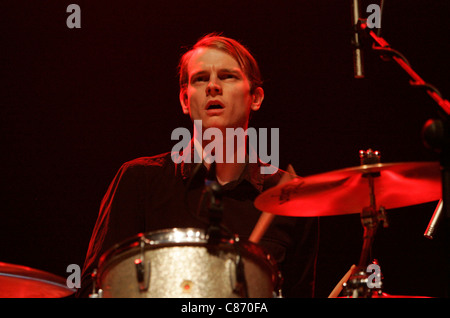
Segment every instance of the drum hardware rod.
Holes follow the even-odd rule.
[[[278,271],[276,279],[274,276],[273,280],[278,282],[275,286],[273,293],[273,298],[284,298],[283,293],[282,286],[284,279],[283,275],[282,275],[281,271]]]
[[[425,237],[429,239],[433,239],[433,236],[438,225],[443,208],[443,201],[441,198],[433,214],[432,218],[431,218],[424,234],[424,238]]]
[[[380,221],[387,227],[387,225],[385,209],[381,206],[379,211],[372,206],[364,209],[361,214],[361,218],[364,229],[363,244],[362,250],[358,266],[354,267],[353,271],[348,280],[349,281],[343,284],[345,294],[354,298],[370,298],[374,292],[381,293],[381,287],[373,289],[368,287],[368,278],[369,276],[366,271],[375,235]]]
[[[363,209],[360,215],[362,225],[364,229],[362,253],[361,254],[359,262],[359,267],[363,267],[367,266],[373,241],[378,225],[378,213],[376,205],[375,190],[375,178],[380,176],[380,173],[366,173],[361,176],[368,180],[370,205],[364,208]],[[360,150],[359,155],[361,165],[380,163],[380,153],[369,148],[367,151]]]
[[[233,287],[233,292],[239,295],[244,298],[249,298],[248,289],[245,273],[245,266],[242,257],[242,252],[239,237],[235,234],[233,244],[236,253],[235,266],[235,274],[236,278],[235,283]]]
[[[249,298],[247,284],[245,276],[245,272],[244,263],[242,259],[241,255],[237,255],[236,260],[236,282],[232,292],[234,292],[241,296],[245,298]]]
[[[140,257],[134,260],[136,261],[134,261],[136,272],[136,277],[137,279],[140,292],[143,292],[148,291],[150,279],[149,280],[151,267],[150,266],[150,261],[146,262],[145,259],[145,250],[146,240],[144,236],[142,236],[140,242]]]
[[[384,228],[388,226],[386,214],[384,207],[377,208],[375,192],[375,179],[381,175],[379,171],[374,173],[366,173],[361,176],[368,180],[369,190],[370,205],[362,209],[360,216],[362,225],[364,230],[363,237],[363,244],[358,266],[354,268],[353,272],[350,276],[349,280],[344,285],[347,296],[351,294],[353,298],[364,297],[371,297],[372,291],[367,285],[368,277],[366,270],[368,266],[372,247],[379,224],[383,223]],[[380,163],[380,153],[371,149],[364,151],[360,151],[360,155],[361,165]]]
[[[386,211],[382,205],[379,210],[376,207],[376,201],[374,191],[374,176],[371,174],[363,176],[368,178],[370,190],[370,206],[363,209],[360,216],[362,225],[364,229],[363,240],[363,246],[362,251],[359,262],[359,266],[363,267],[367,266],[370,257],[370,253],[377,230],[380,223],[383,223],[384,228],[388,226]]]
[[[384,227],[388,227],[388,225],[385,208],[380,205],[380,209],[377,209],[375,190],[375,179],[381,176],[381,172],[371,172],[369,173],[365,173],[361,176],[367,179],[369,188],[369,192],[370,206],[363,208],[363,209],[360,215],[362,225],[364,229],[363,240],[363,247],[358,266],[363,268],[367,267],[370,256],[370,254],[374,239],[379,224],[382,223]],[[380,152],[369,149],[366,151],[361,150],[359,151],[361,165],[373,164],[380,163]]]

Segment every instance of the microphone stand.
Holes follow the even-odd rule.
[[[235,268],[235,280],[233,288],[233,292],[245,298],[249,298],[247,283],[245,273],[245,269],[239,237],[235,234],[233,238],[227,236],[231,233],[221,224],[224,210],[222,186],[215,180],[215,163],[213,163],[210,168],[207,178],[205,180],[205,187],[200,204],[201,209],[206,199],[209,218],[209,223],[206,229],[207,247],[210,252],[214,253],[214,247],[226,241],[231,242],[236,253]],[[224,230],[228,233],[225,235]]]
[[[413,86],[425,88],[428,95],[436,102],[439,119],[431,119],[424,125],[422,133],[424,143],[426,147],[431,148],[439,155],[441,169],[442,185],[442,213],[434,213],[430,223],[435,228],[438,222],[441,223],[443,233],[447,241],[447,248],[449,248],[448,242],[450,238],[450,139],[449,130],[450,102],[442,97],[440,93],[434,86],[427,83],[414,71],[405,57],[399,52],[392,49],[387,41],[378,35],[371,29],[368,26],[365,19],[360,19],[358,23],[358,29],[364,32],[373,42],[372,49],[381,53],[382,60],[390,60],[385,58],[387,56],[391,57],[411,78],[410,83]],[[450,273],[447,278],[448,288],[450,287]],[[425,233],[430,237],[432,237],[432,233]],[[435,219],[438,215],[440,220]]]
[[[206,192],[208,195],[208,204],[209,224],[206,230],[208,240],[208,244],[212,244],[215,245],[220,243],[223,236],[222,231],[221,223],[223,215],[223,209],[222,192],[221,187],[217,181],[206,180]]]

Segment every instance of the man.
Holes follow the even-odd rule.
[[[199,40],[194,47],[183,55],[179,63],[180,83],[180,101],[183,113],[190,116],[193,121],[202,123],[189,146],[183,149],[184,160],[174,160],[178,154],[168,153],[152,157],[139,158],[124,164],[116,175],[102,201],[99,214],[89,246],[83,271],[83,285],[78,294],[84,296],[91,292],[89,276],[97,265],[101,255],[115,244],[141,233],[173,228],[205,228],[205,218],[199,208],[205,184],[205,178],[213,178],[220,184],[224,210],[219,222],[242,240],[248,239],[261,214],[253,205],[253,201],[261,192],[277,184],[283,172],[279,170],[272,174],[261,173],[262,162],[249,162],[246,147],[228,147],[227,128],[247,130],[251,113],[260,109],[264,96],[259,68],[255,60],[246,48],[235,40],[211,33]],[[314,278],[316,235],[316,220],[276,216],[259,244],[278,262],[285,280],[283,290],[285,297],[311,297]],[[221,132],[223,147],[207,148],[215,139],[196,138],[209,129],[215,129]],[[196,155],[204,160],[199,164],[187,159],[186,152],[190,159]],[[224,160],[208,160],[222,152]],[[248,160],[240,160],[243,150]]]

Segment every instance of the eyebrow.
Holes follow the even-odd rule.
[[[227,68],[223,68],[218,70],[218,73],[230,73],[234,74],[243,75],[244,73],[241,69],[237,68],[233,69]],[[189,77],[192,78],[198,76],[209,74],[209,71],[205,70],[202,70],[195,72]]]
[[[219,70],[219,74],[221,72],[229,73],[238,74],[243,74],[242,70],[238,68],[230,69],[228,68],[224,68]]]

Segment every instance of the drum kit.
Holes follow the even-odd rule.
[[[360,166],[333,171],[304,178],[297,178],[285,184],[279,185],[266,191],[255,200],[256,207],[277,215],[300,217],[316,217],[335,216],[359,213],[364,231],[363,238],[363,244],[358,265],[353,265],[331,293],[329,297],[334,298],[339,296],[353,298],[380,298],[421,297],[419,296],[398,296],[386,294],[382,291],[381,274],[379,270],[373,275],[369,275],[372,264],[379,268],[376,260],[371,264],[369,259],[376,232],[379,225],[388,226],[386,210],[421,204],[440,200],[442,196],[441,170],[439,162],[424,162],[380,163],[380,153],[370,149],[366,151],[360,151]],[[430,235],[427,228],[426,235]],[[441,199],[439,206],[443,205]]]
[[[180,298],[189,297],[262,298],[281,297],[282,276],[275,261],[256,242],[240,240],[236,234],[211,243],[206,231],[195,228],[175,228],[138,235],[118,244],[103,255],[94,274],[92,298],[127,297],[157,298],[162,297]],[[379,285],[368,284],[370,278],[366,270],[370,264],[369,253],[379,224],[386,225],[386,210],[440,200],[442,195],[440,166],[438,162],[380,163],[378,151],[360,151],[361,165],[306,177],[291,177],[259,195],[253,204],[263,212],[260,220],[264,218],[268,224],[273,218],[269,216],[281,215],[299,217],[316,217],[335,216],[359,213],[364,231],[362,251],[358,265],[351,268],[328,297],[379,298],[404,297],[385,294]],[[68,287],[64,278],[42,271],[19,265],[0,263],[0,297],[28,298],[65,297],[73,295],[75,290]]]
[[[60,298],[70,296],[76,291],[68,287],[65,279],[56,275],[43,271],[24,266],[0,262],[0,298]]]

